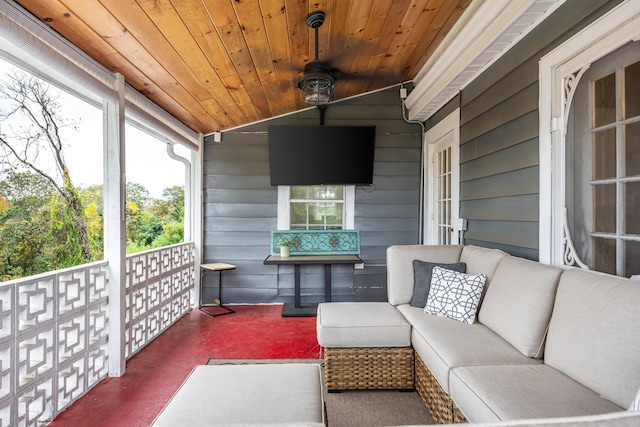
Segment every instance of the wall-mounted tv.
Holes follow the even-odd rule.
[[[375,147],[375,126],[269,126],[268,133],[271,185],[372,185]]]

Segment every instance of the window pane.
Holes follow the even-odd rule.
[[[290,186],[290,193],[289,207],[290,213],[290,229],[314,230],[335,229],[343,229],[344,213],[344,186],[329,186],[314,185],[310,186]]]
[[[330,226],[342,225],[343,211],[343,203],[333,203],[331,209],[327,208],[326,222],[328,227]]]
[[[313,200],[340,200],[344,197],[342,196],[343,190],[343,186],[308,186],[309,190],[307,198]]]
[[[614,233],[616,232],[616,184],[607,184],[605,185],[594,185],[594,223],[595,232]]]
[[[309,186],[308,198],[314,200],[322,200],[326,199],[330,197],[331,192],[326,190],[328,189],[323,186]]]
[[[614,122],[616,117],[615,94],[615,74],[613,73],[609,75],[593,82],[593,128],[612,123]]]
[[[307,223],[307,213],[308,205],[305,203],[290,203],[290,218],[291,228],[295,225],[303,225]]]
[[[625,166],[626,170],[625,176],[640,176],[640,121],[626,126],[625,127]]]
[[[627,277],[640,274],[640,242],[632,241],[625,241],[625,269],[624,276]]]
[[[624,118],[630,118],[640,115],[640,62],[636,62],[636,63],[625,68],[624,73],[624,109],[623,107]]]
[[[616,275],[616,241],[612,239],[595,238],[593,239],[594,247],[594,269],[598,271]]]
[[[624,183],[625,205],[625,234],[631,234],[640,235],[640,182],[630,182],[625,184]]]
[[[616,178],[616,133],[615,128],[603,131],[593,133],[593,179],[598,180],[612,178]]]
[[[306,186],[291,186],[290,189],[290,199],[307,199],[308,187]]]
[[[324,216],[326,209],[326,204],[322,203],[315,204],[309,205],[309,226],[316,225],[324,225]]]

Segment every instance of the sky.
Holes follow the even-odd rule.
[[[60,101],[63,106],[63,117],[81,122],[77,131],[68,130],[63,136],[65,144],[64,152],[73,184],[80,187],[103,183],[102,111],[83,101],[55,88],[52,89],[60,92]],[[142,184],[154,198],[161,198],[163,189],[177,185],[184,185],[185,168],[183,164],[170,158],[166,152],[166,144],[128,124],[125,129],[126,159],[126,171],[127,181]],[[0,80],[4,80],[14,67],[0,58]],[[176,144],[175,153],[190,160],[189,150]],[[0,129],[9,124],[0,122]]]

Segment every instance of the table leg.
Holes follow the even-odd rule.
[[[327,302],[331,302],[332,300],[332,289],[331,264],[325,264],[325,301]]]
[[[219,270],[219,285],[218,283],[219,292],[218,299],[214,302],[216,302],[216,306],[226,311],[219,313],[212,313],[206,310],[204,310],[202,302],[202,293],[203,285],[202,287],[204,276],[204,271],[202,271],[201,276],[201,288],[199,309],[204,313],[212,317],[215,317],[227,314],[236,313],[233,309],[222,305],[222,270]]]
[[[300,265],[295,263],[294,268],[294,307],[297,308],[301,308],[301,296],[300,273]]]

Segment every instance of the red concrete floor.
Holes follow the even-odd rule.
[[[150,424],[196,365],[205,364],[209,358],[249,358],[253,359],[284,358],[320,358],[320,350],[316,338],[315,317],[281,318],[282,305],[243,305],[232,306],[236,313],[220,316],[214,318],[194,309],[177,322],[128,361],[126,371],[122,377],[105,379],[57,417],[49,426],[55,427],[70,426],[115,427],[146,427]]]

